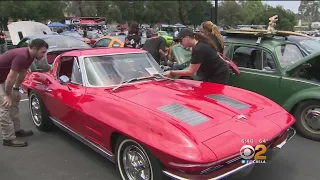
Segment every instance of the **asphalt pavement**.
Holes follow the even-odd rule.
[[[26,180],[121,180],[114,165],[106,159],[88,147],[61,130],[57,130],[47,133],[38,131],[33,124],[29,111],[28,104],[28,100],[23,100],[20,105],[20,115],[23,128],[34,130],[35,134],[31,137],[23,138],[29,142],[29,146],[22,148],[5,147],[0,144],[0,180],[17,180],[21,179]],[[319,154],[320,150],[320,142],[311,141],[296,135],[273,160],[255,167],[248,177],[242,179],[251,180],[320,180],[320,172],[319,168],[320,158]]]

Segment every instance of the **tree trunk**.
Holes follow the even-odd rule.
[[[178,5],[179,9],[178,7],[179,14],[179,18],[181,23],[184,24],[185,24],[185,19],[183,14],[182,3],[184,3],[180,1],[182,0],[178,0]]]

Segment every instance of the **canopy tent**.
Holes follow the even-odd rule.
[[[172,26],[179,28],[185,28],[187,27],[182,24],[178,23],[176,24],[175,24]]]
[[[61,27],[61,28],[65,27],[69,27],[67,25],[57,22],[52,23],[48,24],[48,27],[52,28],[56,28]]]

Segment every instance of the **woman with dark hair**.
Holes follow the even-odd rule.
[[[221,59],[218,55],[216,50],[218,46],[208,37],[200,33],[194,33],[190,28],[185,28],[180,31],[178,35],[179,40],[181,45],[185,48],[192,48],[192,53],[191,62],[188,68],[183,70],[171,70],[164,73],[165,76],[191,76],[196,73],[199,78],[199,80],[203,81],[216,83],[223,84],[227,84],[229,79],[230,74],[229,65]]]
[[[201,24],[202,29],[202,32],[206,35],[215,43],[217,52],[223,53],[224,45],[223,38],[217,26],[210,21],[206,21]]]
[[[139,24],[135,23],[134,23],[130,24],[130,25],[127,37],[125,39],[124,47],[136,48],[140,48],[141,42],[141,37],[139,35]]]

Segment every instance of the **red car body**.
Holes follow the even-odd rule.
[[[264,139],[270,153],[279,150],[292,136],[288,130],[295,121],[294,117],[274,102],[258,94],[245,90],[229,86],[204,82],[188,80],[171,80],[167,79],[157,80],[147,80],[126,84],[116,91],[112,91],[112,87],[93,87],[71,83],[61,84],[57,75],[61,69],[60,65],[62,58],[73,57],[80,61],[84,61],[83,57],[118,54],[147,53],[139,49],[117,48],[95,48],[66,52],[57,57],[50,72],[32,72],[27,75],[23,83],[23,88],[30,96],[31,92],[37,93],[54,124],[66,130],[113,161],[117,161],[115,157],[116,141],[120,134],[136,141],[150,151],[161,163],[163,174],[178,179],[217,179],[228,176],[251,166],[253,164],[244,164],[240,162],[239,150],[245,144],[255,145],[261,144]],[[191,111],[199,114],[208,120],[197,125],[192,125],[165,112],[164,107],[170,105],[180,105]],[[229,98],[234,104],[224,102]],[[212,95],[216,95],[217,99],[208,98]],[[253,142],[245,141],[249,139]]]

